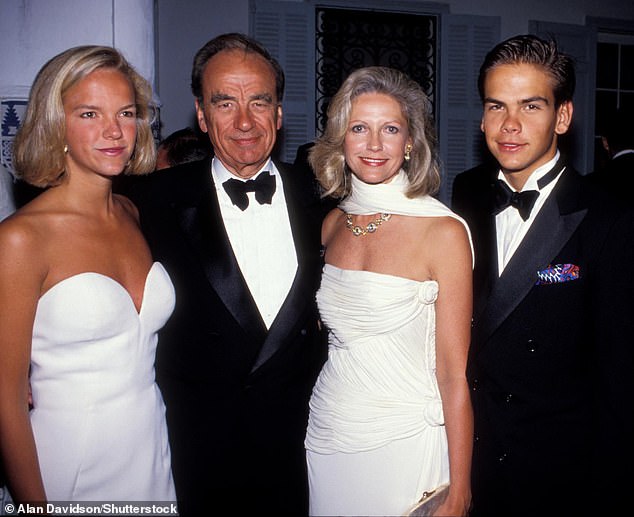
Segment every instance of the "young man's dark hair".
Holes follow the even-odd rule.
[[[556,41],[552,40],[548,41],[543,40],[533,35],[522,35],[503,41],[493,48],[486,56],[480,70],[478,80],[478,88],[481,99],[484,99],[484,85],[487,74],[490,70],[500,65],[519,64],[530,64],[541,67],[553,80],[553,89],[556,108],[566,101],[572,101],[576,83],[575,76],[574,60],[569,56],[559,51]]]

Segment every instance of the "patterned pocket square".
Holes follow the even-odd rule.
[[[579,266],[572,264],[558,264],[556,265],[550,265],[545,269],[537,272],[538,279],[535,285],[542,285],[566,282],[579,279],[580,277],[580,271]]]

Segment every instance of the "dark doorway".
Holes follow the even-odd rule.
[[[325,8],[316,8],[316,117],[317,133],[321,134],[325,126],[328,103],[343,81],[352,71],[365,66],[385,66],[401,70],[421,85],[436,111],[438,21],[434,15],[417,15],[410,13],[403,13]]]

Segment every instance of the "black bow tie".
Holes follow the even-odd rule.
[[[510,206],[515,207],[524,221],[528,219],[531,211],[539,195],[539,191],[535,190],[530,190],[519,192],[514,191],[503,181],[498,179],[494,185],[494,216]],[[559,160],[553,169],[538,180],[538,186],[540,190],[550,183],[561,171],[563,168],[562,160]]]
[[[231,199],[232,203],[244,211],[248,207],[249,203],[247,192],[255,192],[255,198],[261,204],[271,204],[272,198],[276,188],[276,183],[275,176],[271,175],[268,171],[264,171],[254,180],[241,181],[233,178],[223,182],[223,187]]]
[[[520,192],[516,192],[510,189],[508,185],[503,181],[498,179],[495,185],[494,201],[495,207],[495,214],[499,213],[509,206],[515,207],[519,212],[523,220],[527,220],[533,207],[535,202],[539,196],[539,192],[535,190],[531,190]]]

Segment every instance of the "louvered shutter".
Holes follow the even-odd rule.
[[[440,60],[441,65],[440,80],[439,118],[437,122],[442,166],[443,182],[439,196],[440,200],[448,204],[451,198],[451,188],[456,175],[481,163],[488,156],[480,128],[482,106],[477,89],[478,71],[487,52],[500,40],[500,18],[464,15],[443,15],[441,19]]]
[[[556,38],[559,49],[575,58],[576,78],[576,87],[573,102],[573,113],[572,124],[567,134],[559,139],[560,147],[569,157],[573,166],[582,174],[590,173],[594,167],[594,141],[596,54],[597,40],[596,31],[590,27],[578,25],[537,21],[529,21],[529,31],[545,39]]]
[[[265,46],[280,63],[285,72],[286,81],[285,94],[283,102],[283,124],[279,134],[276,152],[279,158],[287,162],[293,162],[298,147],[306,142],[313,141],[315,137],[315,105],[314,6],[301,2],[278,2],[267,0],[252,0],[250,7],[250,34]]]

